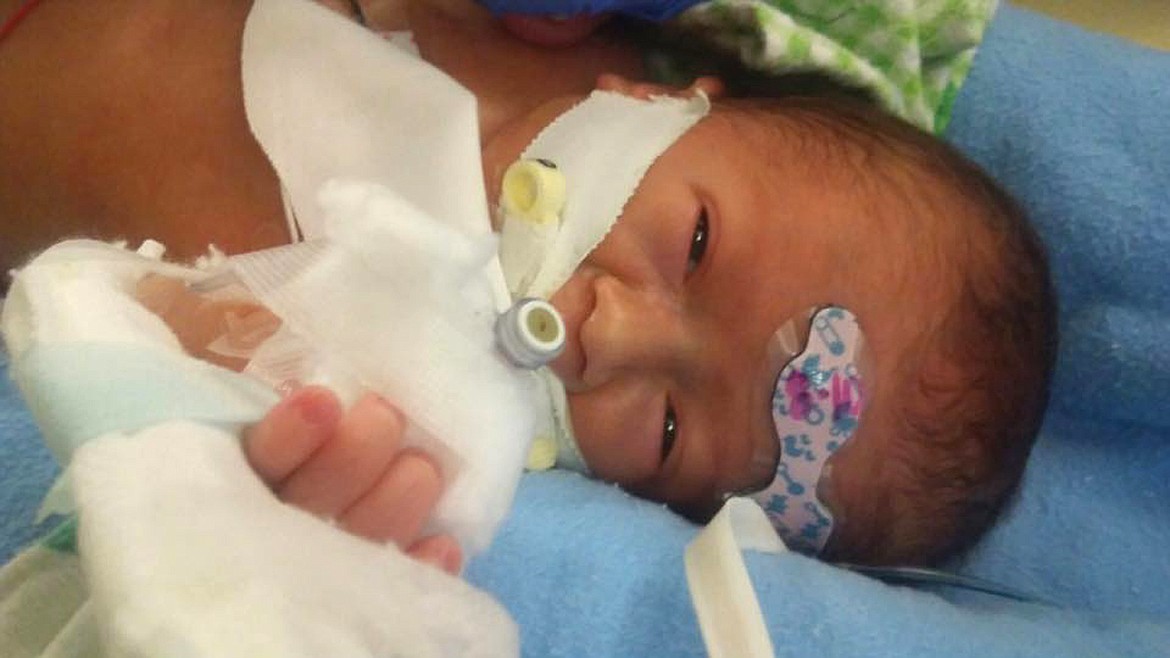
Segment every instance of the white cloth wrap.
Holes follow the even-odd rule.
[[[237,259],[233,265],[244,281],[315,354],[306,379],[327,384],[350,398],[363,388],[377,391],[401,407],[410,421],[409,441],[421,444],[440,459],[447,485],[431,529],[453,533],[470,554],[483,549],[509,506],[536,424],[537,407],[531,374],[509,369],[494,348],[493,321],[510,302],[497,262],[481,171],[476,103],[472,94],[426,62],[311,3],[265,0],[255,3],[244,33],[242,63],[245,108],[251,128],[277,171],[308,244]]]

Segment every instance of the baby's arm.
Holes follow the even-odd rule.
[[[192,290],[186,282],[176,278],[152,274],[148,274],[137,283],[135,293],[137,301],[163,320],[177,337],[186,352],[198,358],[240,372],[247,364],[247,359],[216,350],[215,346],[221,342],[231,347],[233,353],[248,353],[275,332],[280,327],[280,320],[263,306],[253,301],[234,299],[215,299]]]

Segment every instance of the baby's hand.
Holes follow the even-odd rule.
[[[179,340],[185,351],[197,358],[237,371],[243,370],[249,359],[236,355],[248,353],[273,334],[280,327],[280,320],[257,302],[242,300],[217,300],[193,290],[183,280],[156,274],[147,274],[137,282],[135,292],[138,302],[164,320]],[[231,354],[215,349],[215,345],[221,342],[225,348],[231,348]]]
[[[437,464],[424,453],[402,447],[405,419],[401,412],[376,394],[366,394],[346,412],[333,392],[321,387],[310,386],[294,391],[245,434],[245,452],[254,469],[282,500],[320,516],[333,519],[342,529],[376,541],[392,541],[410,555],[455,574],[461,569],[462,554],[457,542],[450,535],[419,536],[442,491],[443,484]]]

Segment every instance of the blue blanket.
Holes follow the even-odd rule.
[[[1063,343],[1051,408],[1018,499],[990,535],[953,567],[1059,603],[1059,607],[1019,603],[946,589],[930,590],[888,586],[796,555],[748,555],[778,656],[1170,656],[1170,419],[1167,415],[1170,354],[1163,335],[1170,324],[1170,91],[1170,54],[1154,52],[1005,7],[996,20],[956,109],[948,136],[999,177],[1024,200],[1048,244],[1061,298]],[[490,551],[470,564],[468,578],[498,595],[521,625],[525,656],[702,656],[704,652],[686,591],[680,554],[697,529],[659,507],[573,474],[554,472],[525,476],[514,512]],[[26,413],[6,381],[0,389],[0,456],[4,461],[0,560],[36,534],[27,524],[52,470]]]
[[[991,171],[1022,199],[1047,243],[1062,307],[1063,340],[1051,407],[1019,497],[992,533],[952,567],[1060,603],[1060,608],[1017,603],[954,591],[926,591],[889,587],[794,555],[754,557],[749,561],[779,655],[962,656],[1170,656],[1170,394],[1170,99],[1170,55],[1087,32],[1005,5],[993,24],[958,103],[947,136]],[[529,656],[580,655],[582,648],[603,656],[702,655],[678,557],[694,530],[650,506],[567,474],[529,475],[521,491],[522,504],[489,555],[472,566],[471,577],[498,593],[519,619]]]

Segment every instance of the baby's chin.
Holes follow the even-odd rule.
[[[502,24],[508,31],[521,40],[544,48],[566,48],[583,42],[602,24],[610,17],[605,14],[594,15],[582,14],[565,17],[537,16],[514,14],[503,14],[500,19]]]

